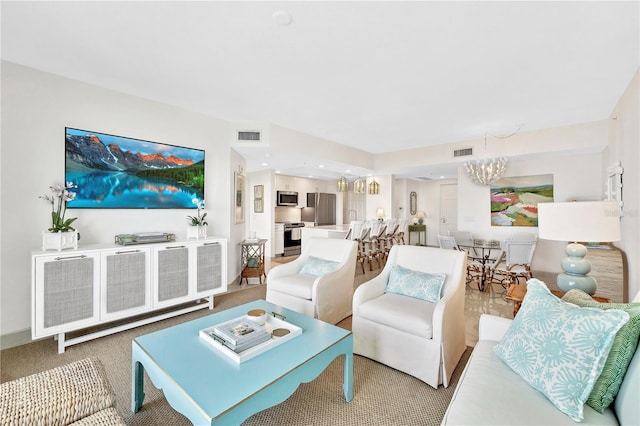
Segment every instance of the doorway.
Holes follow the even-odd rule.
[[[458,208],[458,184],[444,184],[440,186],[440,210],[439,231],[439,235],[448,235],[449,231],[453,231],[457,230],[458,216],[457,218]]]

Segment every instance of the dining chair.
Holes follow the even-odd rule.
[[[449,230],[448,235],[455,238],[457,244],[462,245],[472,245],[473,241],[473,237],[471,232],[469,231],[450,231]]]
[[[370,238],[371,227],[363,228],[362,232],[359,238],[354,238],[358,245],[357,254],[357,259],[358,263],[360,263],[363,274],[366,272],[364,266],[365,262],[369,264],[370,271],[372,271],[373,267],[372,263],[374,259],[372,247],[372,242]]]
[[[349,230],[348,235],[349,235],[348,239],[350,239],[354,240],[360,236],[363,228],[364,221],[358,221],[354,220],[349,223]]]
[[[376,258],[379,268],[383,266],[386,259],[386,254],[385,250],[386,246],[386,226],[383,222],[377,230],[377,234],[373,234],[373,228],[371,237],[372,244],[372,255]]]
[[[533,277],[531,270],[531,263],[536,247],[536,241],[520,241],[508,240],[503,243],[502,249],[497,259],[489,266],[490,273],[489,284],[493,283],[494,279],[506,289],[511,284],[520,284],[519,279],[524,277],[525,281]]]
[[[398,226],[397,230],[395,234],[395,244],[399,244],[404,245],[405,241],[404,236],[406,235],[408,228],[409,223],[409,219],[405,218],[398,220]]]
[[[529,233],[514,233],[509,240],[512,241],[537,241],[537,234]]]
[[[466,268],[467,274],[467,283],[474,281],[482,272],[482,267],[481,263],[476,260],[473,256],[469,256],[468,250],[472,249],[473,240],[468,240],[469,248],[465,250],[460,248],[457,243],[456,238],[452,236],[448,236],[438,235],[438,239],[439,247],[445,249],[456,250],[463,251],[467,256],[467,264]]]
[[[438,235],[438,243],[440,248],[452,250],[461,250],[458,246],[455,238],[451,236],[448,236]]]

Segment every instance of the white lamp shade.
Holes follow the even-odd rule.
[[[551,240],[573,242],[608,242],[619,241],[621,237],[620,224],[620,208],[617,201],[591,201],[584,202],[538,203],[538,216],[539,238]]]
[[[378,208],[377,211],[377,217],[380,218],[384,218],[384,212],[383,208]]]

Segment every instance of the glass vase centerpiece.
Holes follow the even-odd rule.
[[[75,198],[76,194],[73,190],[78,186],[70,182],[65,182],[64,186],[59,184],[50,187],[51,195],[45,195],[38,197],[50,203],[51,209],[51,227],[42,232],[42,250],[59,250],[78,247],[79,233],[72,225],[78,218],[65,218],[67,207],[67,203]]]
[[[204,213],[205,199],[199,200],[197,198],[193,198],[192,201],[197,207],[197,216],[187,216],[189,223],[187,227],[187,239],[198,239],[207,237],[207,230],[208,224],[206,220],[207,213],[205,211]]]

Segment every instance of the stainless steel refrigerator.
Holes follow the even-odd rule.
[[[315,226],[332,225],[336,225],[336,195],[327,193],[307,193],[307,207],[303,208],[301,214],[301,220],[304,222],[313,222]]]

